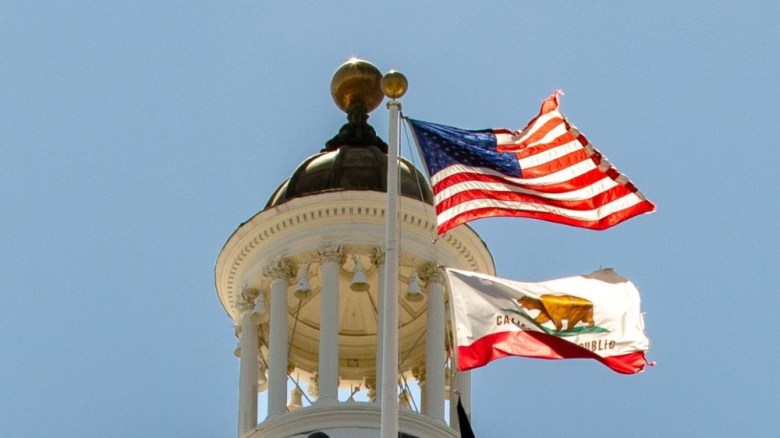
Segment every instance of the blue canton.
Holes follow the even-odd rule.
[[[514,153],[501,153],[496,150],[496,137],[491,130],[465,130],[416,120],[408,119],[414,131],[430,174],[433,175],[445,168],[455,164],[488,168],[512,177],[521,177],[520,165]]]

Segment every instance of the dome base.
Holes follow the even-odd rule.
[[[381,410],[379,404],[354,402],[305,407],[292,412],[267,419],[245,438],[307,438],[318,432],[334,438],[379,438]],[[442,422],[402,408],[399,412],[399,431],[410,438],[459,438],[459,433]]]

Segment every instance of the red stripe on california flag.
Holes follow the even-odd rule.
[[[458,347],[458,370],[465,371],[483,366],[492,361],[503,357],[516,356],[556,360],[557,359],[594,359],[601,362],[613,370],[623,374],[635,374],[641,372],[648,363],[643,352],[635,352],[614,356],[602,357],[589,350],[557,337],[540,332],[522,331],[508,331],[490,334],[477,340],[470,345]]]

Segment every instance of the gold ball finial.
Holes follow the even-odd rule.
[[[348,112],[350,108],[361,103],[365,108],[367,113],[379,106],[383,99],[383,94],[380,84],[382,77],[381,73],[374,65],[367,61],[356,58],[352,58],[340,66],[334,74],[331,83],[331,93],[335,103],[343,112]]]
[[[380,85],[383,93],[389,98],[394,100],[403,96],[406,92],[408,88],[408,82],[406,78],[402,73],[392,70],[382,77]]]

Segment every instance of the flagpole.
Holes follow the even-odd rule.
[[[398,220],[399,202],[399,186],[398,182],[399,160],[399,133],[400,129],[399,118],[401,103],[396,99],[405,94],[408,83],[403,74],[391,70],[381,80],[381,90],[390,100],[387,105],[389,112],[389,136],[387,174],[387,187],[385,269],[382,309],[383,314],[382,339],[382,359],[380,438],[398,438],[398,417],[399,411],[397,395],[398,354],[398,262],[399,258],[398,245],[400,238],[400,229]]]

